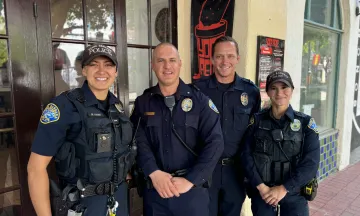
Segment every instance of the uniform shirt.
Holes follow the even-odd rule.
[[[45,156],[55,156],[58,150],[64,142],[65,140],[75,138],[81,130],[81,118],[76,108],[73,104],[67,97],[65,92],[52,99],[45,109],[39,123],[32,146],[32,152]],[[86,80],[81,88],[84,94],[84,106],[95,106],[99,109],[105,112],[107,111],[97,99],[90,89]],[[119,103],[119,101],[110,91],[108,94],[108,105]],[[43,117],[48,114],[52,115],[45,121]]]
[[[239,152],[242,138],[247,128],[249,117],[259,111],[261,103],[259,89],[249,80],[242,78],[236,74],[234,82],[230,84],[228,89],[226,85],[219,83],[216,79],[215,75],[202,79],[195,83],[198,88],[214,102],[220,113],[221,117],[221,124],[225,143],[224,152],[221,158],[227,158],[235,156]]]
[[[141,122],[136,135],[138,150],[137,164],[143,169],[146,176],[157,170],[161,170],[170,173],[174,172],[181,169],[188,169],[188,174],[184,177],[195,185],[200,185],[206,182],[211,175],[214,168],[223,151],[223,138],[218,114],[215,105],[203,94],[198,90],[185,84],[181,79],[175,97],[176,103],[172,112],[172,118],[170,109],[165,105],[164,98],[160,90],[158,85],[145,90],[144,94],[138,97],[135,102],[135,108],[130,118],[135,126],[141,116]],[[184,142],[200,156],[195,156],[188,150],[181,143],[172,130],[173,123],[177,132]]]
[[[315,122],[311,117],[293,110],[291,104],[284,115],[278,120],[273,117],[271,109],[267,109],[259,113],[255,114],[253,119],[251,119],[249,125],[246,136],[244,140],[244,150],[241,157],[244,167],[245,165],[246,176],[254,188],[263,182],[258,172],[252,155],[256,140],[255,133],[259,126],[260,120],[266,118],[270,115],[271,123],[271,127],[274,129],[281,129],[285,126],[286,122],[293,122],[297,115],[304,116],[306,117],[302,118],[301,126],[303,131],[302,157],[291,177],[285,182],[283,182],[284,187],[290,192],[294,192],[299,191],[299,189],[310,181],[316,174],[320,159],[320,146],[318,133]]]

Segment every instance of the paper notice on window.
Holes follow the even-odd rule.
[[[306,104],[308,105],[303,105],[303,113],[307,115],[311,116],[311,112],[313,107],[314,109],[314,104]]]

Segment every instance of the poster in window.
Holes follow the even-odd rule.
[[[213,43],[219,38],[223,36],[232,36],[234,13],[235,0],[225,0],[221,1],[207,0],[192,0],[191,9],[191,36],[192,44],[191,48],[192,60],[192,80],[194,81],[199,79],[204,76],[210,76],[213,72],[213,68],[211,60],[212,48]]]
[[[263,36],[258,36],[257,47],[257,54],[256,69],[257,73],[256,78],[257,85],[259,86],[262,100],[261,107],[264,108],[270,106],[270,100],[266,93],[266,78],[271,72],[283,70],[284,58],[285,40],[274,38]]]

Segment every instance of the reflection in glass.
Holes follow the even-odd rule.
[[[147,4],[147,0],[126,0],[126,8],[127,30],[127,42],[133,44],[138,44],[149,45],[148,42],[148,25]]]
[[[71,39],[84,40],[83,16],[83,11],[82,0],[63,1],[55,0],[51,0],[51,15],[52,37],[55,38],[62,38]]]
[[[6,20],[5,11],[4,4],[4,0],[0,0],[0,34],[4,34],[5,36],[6,32]]]
[[[335,100],[335,91],[336,65],[338,41],[338,34],[306,26],[305,25],[304,32],[302,67],[301,94],[300,107],[301,111],[315,118],[316,122],[320,126],[329,128],[333,127],[333,117]]]
[[[113,0],[86,0],[87,5],[86,8],[87,22],[88,40],[98,41],[115,42],[114,28],[115,30],[114,13],[114,5]]]
[[[128,57],[129,89],[129,101],[133,101],[137,98],[136,97],[141,95],[145,89],[149,87],[149,59],[148,50],[144,49],[128,48]],[[141,60],[141,63],[139,63],[139,60]]]
[[[311,20],[318,23],[323,24],[330,26],[331,26],[331,16],[333,9],[333,1],[325,0],[311,0],[311,7],[310,20]]]
[[[63,43],[53,42],[53,63],[54,69],[55,85],[56,95],[57,95],[64,91],[78,87],[82,86],[84,79],[82,75],[82,70],[81,66],[82,56],[84,48],[84,44],[79,44]]]
[[[15,190],[17,191],[13,191],[2,194],[0,194],[0,215],[9,216],[20,216],[20,207],[21,203],[20,194],[20,190]]]
[[[155,46],[161,42],[170,42],[171,31],[170,30],[170,12],[169,7],[168,0],[158,0],[156,1],[151,1],[152,5],[151,6],[151,25],[152,41],[152,45]]]

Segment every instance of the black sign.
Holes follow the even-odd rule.
[[[235,0],[229,0],[218,1],[212,0],[192,0],[191,11],[191,28],[192,46],[191,50],[192,58],[192,80],[197,80],[204,76],[210,76],[213,72],[213,68],[211,60],[212,48],[213,43],[221,36],[232,36],[233,21],[234,13],[234,8]]]
[[[285,41],[280,39],[273,38],[262,36],[258,36],[257,51],[257,78],[256,82],[260,89],[264,91],[266,84],[266,78],[271,72],[276,71],[283,70],[284,57]]]

